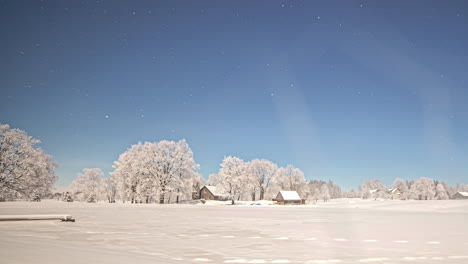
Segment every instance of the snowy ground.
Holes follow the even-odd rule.
[[[215,203],[191,205],[154,205],[68,203],[51,201],[37,203],[17,202],[0,203],[0,215],[11,214],[72,214],[76,219],[76,223],[55,221],[0,222],[0,263],[7,263],[441,263],[468,263],[468,201],[365,201],[358,199],[348,200],[344,199],[309,206],[244,205],[232,206]]]

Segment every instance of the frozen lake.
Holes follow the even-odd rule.
[[[77,222],[40,221],[0,222],[0,259],[2,263],[442,263],[468,263],[468,201],[364,201],[359,200],[343,200],[303,207],[287,206],[238,206],[212,205],[104,204],[69,203],[50,201],[37,203],[17,202],[0,203],[0,215],[13,214],[72,214]]]

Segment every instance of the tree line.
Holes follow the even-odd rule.
[[[60,196],[68,201],[75,200],[90,202],[105,200],[112,202],[119,200],[132,203],[170,203],[184,200],[197,199],[201,187],[206,184],[216,186],[228,200],[270,200],[281,190],[297,191],[302,198],[314,203],[320,200],[326,201],[337,198],[390,199],[416,199],[421,200],[448,199],[457,191],[468,191],[468,185],[459,185],[453,186],[425,177],[410,181],[396,179],[390,189],[378,180],[367,180],[355,190],[345,192],[337,185],[331,181],[312,180],[307,181],[302,170],[291,165],[280,167],[273,162],[265,159],[254,159],[249,162],[234,156],[225,156],[221,163],[219,171],[206,180],[198,173],[199,165],[195,162],[192,150],[185,140],[175,141],[164,140],[159,142],[146,142],[133,145],[115,161],[109,177],[104,178],[104,173],[98,168],[85,168],[70,185],[67,192]],[[8,125],[0,124],[0,200],[27,199],[39,200],[43,197],[50,197],[53,191],[55,181],[59,178],[55,174],[56,165],[50,156],[37,146],[40,141],[29,136],[23,130],[11,129]]]

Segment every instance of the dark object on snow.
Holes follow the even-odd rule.
[[[96,203],[97,201],[97,200],[95,195],[92,195],[88,197],[87,202],[90,203]],[[141,201],[140,202],[141,204]]]
[[[17,221],[38,220],[60,220],[63,222],[75,222],[75,219],[70,215],[1,215],[0,217],[0,221]]]
[[[73,198],[71,196],[69,192],[66,192],[64,196],[63,201],[68,202],[73,202]]]

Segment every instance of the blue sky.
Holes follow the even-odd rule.
[[[0,1],[0,56],[1,88],[0,122],[25,130],[31,135],[42,140],[41,147],[53,156],[58,165],[59,185],[68,185],[82,168],[98,167],[109,173],[118,155],[137,142],[187,139],[204,176],[217,172],[224,155],[235,155],[244,159],[267,158],[283,166],[291,164],[302,169],[308,179],[330,179],[347,189],[356,187],[366,179],[379,179],[389,186],[396,177],[411,179],[426,176],[453,184],[468,182],[468,51],[468,5],[466,1],[125,1]]]

